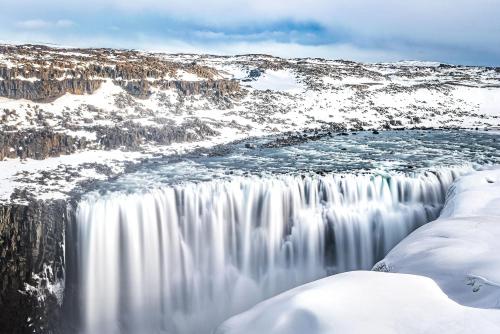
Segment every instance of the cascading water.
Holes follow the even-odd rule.
[[[81,281],[82,319],[84,333],[209,333],[211,329],[225,319],[268,297],[295,286],[334,273],[357,269],[369,269],[397,243],[416,228],[438,216],[444,202],[447,189],[457,175],[466,169],[443,169],[433,173],[384,176],[369,175],[283,176],[268,178],[249,177],[167,187],[138,194],[113,194],[85,199],[77,209]]]

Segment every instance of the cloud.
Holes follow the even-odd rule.
[[[73,26],[74,22],[70,20],[66,19],[60,19],[55,21],[51,21],[40,19],[31,19],[29,20],[25,20],[16,22],[16,26],[22,29],[31,30],[35,30],[51,28],[67,28]]]
[[[355,50],[383,50],[388,54],[398,54],[414,59],[500,65],[500,7],[497,0],[331,0],[192,0],[72,0],[19,0],[2,6],[0,33],[15,36],[27,31],[47,30],[50,40],[66,41],[73,39],[75,43],[81,40],[107,40],[110,45],[117,40],[123,41],[123,47],[141,45],[143,35],[165,44],[174,39],[183,41],[190,45],[202,45],[209,48],[233,45],[274,43],[282,45],[289,44],[292,50],[294,45],[331,47],[350,44]],[[76,22],[59,19],[61,17],[75,18]],[[72,30],[56,29],[71,26]],[[303,48],[314,52],[318,48]]]
[[[19,28],[26,29],[42,29],[47,27],[50,26],[50,22],[39,19],[32,19],[34,20],[30,20],[20,21],[16,24]]]
[[[74,22],[70,20],[64,19],[60,19],[55,22],[55,26],[63,28],[70,27],[74,25]]]

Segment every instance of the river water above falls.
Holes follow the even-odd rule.
[[[223,320],[273,295],[303,283],[335,273],[357,269],[369,269],[403,238],[415,229],[437,217],[444,203],[447,190],[455,178],[481,164],[498,163],[500,159],[498,137],[480,133],[463,132],[415,131],[411,132],[387,132],[377,135],[362,133],[356,135],[331,137],[284,147],[269,147],[264,139],[227,146],[212,154],[191,155],[149,164],[103,187],[106,191],[91,194],[80,203],[77,210],[78,236],[78,260],[82,325],[84,333],[208,333]]]

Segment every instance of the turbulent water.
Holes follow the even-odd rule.
[[[415,131],[383,131],[376,135],[369,132],[360,132],[346,136],[329,136],[292,145],[277,147],[265,147],[274,138],[260,138],[252,141],[256,148],[249,148],[243,143],[227,145],[216,151],[203,154],[181,156],[146,164],[134,173],[130,173],[108,185],[109,189],[136,191],[140,189],[156,187],[160,184],[171,185],[188,181],[209,181],[215,178],[221,179],[237,175],[302,174],[312,172],[347,173],[399,171],[405,172],[426,170],[439,166],[455,166],[472,163],[483,165],[493,162],[500,162],[500,136],[487,133],[463,131]]]
[[[447,169],[413,175],[395,174],[390,176],[372,175],[281,176],[270,178],[251,177],[159,188],[150,192],[130,195],[116,194],[86,199],[78,208],[82,292],[84,329],[86,333],[206,333],[223,320],[265,298],[297,285],[334,273],[355,269],[369,269],[398,242],[416,228],[436,218],[444,202],[446,190],[457,175],[466,169]]]
[[[356,135],[328,137],[289,146],[269,147],[269,138],[257,139],[250,146],[240,143],[225,146],[210,152],[156,161],[103,186],[104,191],[87,197],[77,208],[78,229],[79,273],[82,331],[89,334],[136,333],[207,334],[222,321],[264,299],[292,287],[330,274],[356,269],[369,269],[397,243],[417,227],[436,218],[444,203],[447,189],[458,175],[472,169],[475,164],[500,163],[500,146],[496,136],[480,133],[453,131],[388,132],[377,135],[364,132]]]

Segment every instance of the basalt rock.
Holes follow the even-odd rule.
[[[86,148],[88,144],[85,138],[76,138],[63,133],[54,132],[53,130],[44,128],[45,129],[21,130],[17,131],[0,133],[0,160],[6,158],[22,158],[43,159],[50,157],[58,156],[62,154],[70,154],[80,149]]]
[[[91,142],[84,137],[74,137],[64,133],[56,132],[48,128],[13,131],[0,133],[0,160],[7,158],[30,158],[39,160],[62,155],[67,155],[83,149],[91,147],[95,148],[112,149],[123,148],[131,150],[138,150],[142,144],[149,143],[167,145],[177,142],[191,142],[219,134],[206,123],[195,118],[187,120],[180,125],[145,126],[129,121],[123,122],[114,127],[96,126],[89,129],[96,132],[97,140]]]
[[[347,134],[345,126],[335,123],[331,123],[321,128],[317,129],[311,129],[300,132],[296,132],[286,133],[284,135],[274,139],[261,145],[262,148],[277,148],[301,144],[306,142],[319,140],[326,137],[331,137],[334,132],[342,131],[336,135],[343,135]]]
[[[5,80],[0,80],[0,96],[15,99],[25,99],[40,102],[50,102],[67,93],[80,95],[87,94],[91,94],[100,87],[102,80],[71,79],[57,80],[37,80],[33,81],[14,79],[9,79]]]
[[[159,85],[163,88],[174,88],[180,93],[184,95],[197,95],[199,94],[204,96],[209,95],[226,95],[240,90],[240,86],[238,81],[234,80],[229,80],[224,79],[220,80],[194,81],[169,81]]]
[[[222,96],[231,94],[240,91],[240,86],[238,81],[234,80],[222,79],[218,80],[184,81],[180,80],[160,80],[156,81],[140,80],[129,81],[121,80],[113,81],[130,94],[139,98],[148,98],[151,94],[151,87],[157,87],[163,90],[172,89],[176,91],[181,95],[186,96],[194,95],[209,96]]]
[[[131,122],[125,122],[115,127],[95,127],[98,134],[99,145],[107,149],[113,149],[123,147],[130,149],[138,149],[140,145],[148,142],[152,142],[158,144],[167,145],[176,142],[188,142],[198,140],[210,136],[216,136],[218,133],[205,123],[197,119],[186,120],[181,126],[173,126],[167,125],[160,127],[154,127],[144,126]]]
[[[146,99],[151,93],[149,89],[150,85],[168,88],[174,88],[181,94],[185,95],[214,93],[221,94],[240,89],[238,83],[230,80],[216,79],[218,72],[215,68],[197,64],[196,62],[188,63],[174,62],[149,55],[145,55],[135,51],[99,49],[75,49],[71,55],[52,53],[50,59],[46,58],[46,53],[50,48],[26,45],[17,47],[0,46],[0,53],[8,56],[15,54],[15,65],[0,65],[0,96],[16,99],[26,99],[38,102],[49,102],[67,93],[78,94],[92,94],[101,84],[105,80],[110,79],[134,96]],[[180,74],[185,73],[194,75],[201,79],[198,83],[174,79]],[[16,56],[28,55],[30,60],[23,60]]]
[[[68,215],[66,203],[62,200],[44,201],[39,201],[31,199],[28,204],[0,204],[0,333],[57,333],[60,326],[64,285],[64,249],[65,225]]]
[[[34,80],[6,79],[0,81],[0,96],[15,99],[25,99],[37,102],[50,102],[67,93],[79,95],[87,94],[91,94],[101,86],[103,80],[80,79],[48,80]],[[152,94],[151,87],[159,87],[162,89],[174,89],[180,94],[186,96],[192,95],[213,96],[222,96],[237,92],[240,90],[239,82],[235,80],[203,80],[199,81],[165,80],[150,81],[145,79],[137,80],[123,80],[114,80],[114,83],[120,86],[131,95],[143,99],[147,98]]]

